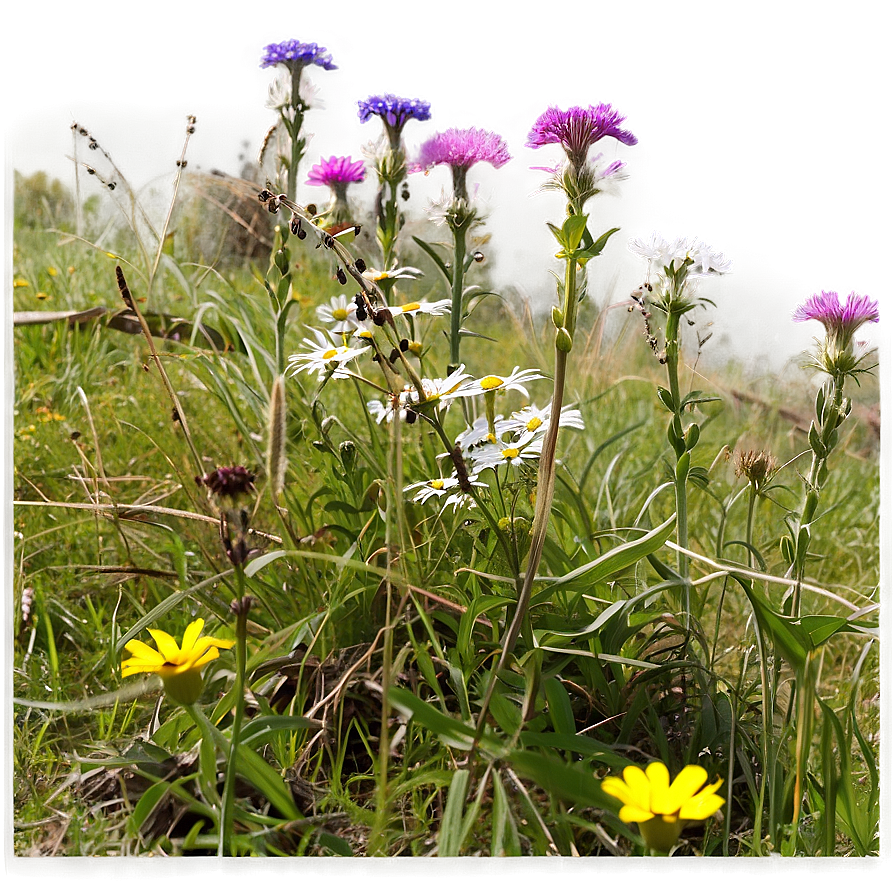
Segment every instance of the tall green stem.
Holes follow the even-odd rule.
[[[516,609],[510,625],[505,634],[501,652],[490,679],[476,727],[476,740],[483,731],[489,705],[500,671],[504,668],[525,622],[528,623],[528,610],[547,532],[556,479],[555,466],[560,414],[565,388],[568,352],[557,346],[555,352],[554,385],[549,426],[544,438],[538,476],[538,485],[527,569],[520,588]],[[567,258],[564,282],[564,301],[563,318],[566,330],[572,336],[575,328],[577,295],[576,278],[577,260]]]
[[[452,277],[452,299],[450,323],[450,362],[449,373],[460,366],[460,352],[462,304],[464,277],[464,265],[466,253],[466,234],[469,224],[464,224],[458,227],[453,228],[454,242],[454,259]]]
[[[235,605],[241,607],[236,617],[236,673],[233,687],[235,701],[234,718],[231,734],[224,787],[219,835],[218,856],[231,856],[231,839],[233,819],[237,757],[245,708],[246,649],[248,612],[244,610],[245,578],[242,566],[236,566],[237,595]]]

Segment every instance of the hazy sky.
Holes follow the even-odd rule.
[[[6,169],[45,170],[70,180],[71,122],[76,119],[94,133],[135,185],[171,183],[188,113],[199,118],[189,154],[191,167],[235,169],[245,140],[254,154],[274,115],[264,107],[272,71],[258,68],[264,44],[290,38],[321,43],[331,51],[339,70],[307,69],[326,108],[309,113],[305,125],[312,134],[305,166],[331,154],[359,156],[359,147],[379,134],[379,121],[359,124],[356,100],[388,91],[431,101],[432,121],[409,123],[404,134],[411,154],[428,135],[449,127],[486,127],[506,138],[513,160],[499,171],[477,164],[469,176],[490,214],[497,278],[541,302],[554,291],[546,272],[556,248],[543,223],[562,215],[560,194],[535,194],[544,176],[530,167],[560,161],[560,147],[531,150],[522,145],[533,122],[546,107],[611,102],[640,140],[632,149],[605,139],[597,148],[627,161],[630,175],[617,197],[600,198],[589,206],[598,230],[621,226],[604,256],[589,266],[593,279],[619,301],[643,278],[642,263],[625,248],[629,238],[651,234],[698,236],[733,259],[733,273],[713,284],[715,336],[706,348],[779,362],[811,344],[821,325],[791,323],[793,307],[820,289],[869,294],[888,310],[890,224],[893,191],[890,39],[895,19],[882,2],[655,2],[574,4],[501,4],[487,0],[434,4],[396,0],[360,2],[145,3],[138,16],[107,0],[75,5],[54,1],[31,5],[5,52]],[[435,197],[450,183],[447,170],[411,178],[414,198]],[[306,195],[326,199],[319,187]]]

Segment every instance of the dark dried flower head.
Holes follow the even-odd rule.
[[[219,467],[202,477],[196,476],[197,484],[205,486],[208,490],[209,501],[223,505],[236,506],[245,504],[255,491],[254,487],[255,475],[247,470],[244,466],[239,465],[230,467]]]
[[[269,44],[265,48],[260,67],[264,68],[282,64],[290,68],[316,65],[326,70],[333,70],[337,68],[332,59],[332,54],[328,53],[325,47],[319,46],[315,43],[306,43],[295,40],[288,40],[283,42]]]
[[[739,450],[735,462],[735,475],[739,477],[744,476],[751,484],[756,491],[760,491],[770,480],[777,469],[777,459],[767,452],[750,450],[745,452]]]

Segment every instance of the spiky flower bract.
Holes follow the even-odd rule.
[[[315,43],[307,43],[296,40],[287,40],[279,43],[272,43],[265,47],[260,67],[265,68],[281,64],[291,68],[300,68],[311,65],[315,65],[327,70],[334,70],[338,67],[332,62],[332,55],[324,48]]]
[[[201,477],[195,477],[197,484],[205,486],[208,491],[209,500],[215,503],[231,507],[243,505],[248,502],[255,490],[254,485],[255,475],[243,466],[237,465],[226,467],[219,467]]]
[[[219,649],[230,649],[235,641],[199,636],[204,624],[203,618],[197,618],[186,628],[180,647],[172,636],[164,631],[153,629],[148,630],[157,645],[158,651],[135,639],[129,640],[125,646],[132,656],[123,660],[121,666],[122,677],[143,673],[155,673],[161,677],[167,694],[178,703],[191,704],[198,700],[202,687],[201,668],[219,656]]]

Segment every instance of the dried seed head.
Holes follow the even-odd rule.
[[[748,450],[750,451],[738,451],[735,461],[735,474],[738,478],[742,476],[746,478],[756,491],[760,491],[769,481],[777,470],[777,459],[768,452]]]
[[[222,505],[226,507],[238,507],[246,504],[254,492],[255,474],[251,473],[244,466],[239,465],[230,467],[218,467],[213,471],[201,477],[195,476],[196,483],[207,487],[209,500],[213,503]]]

